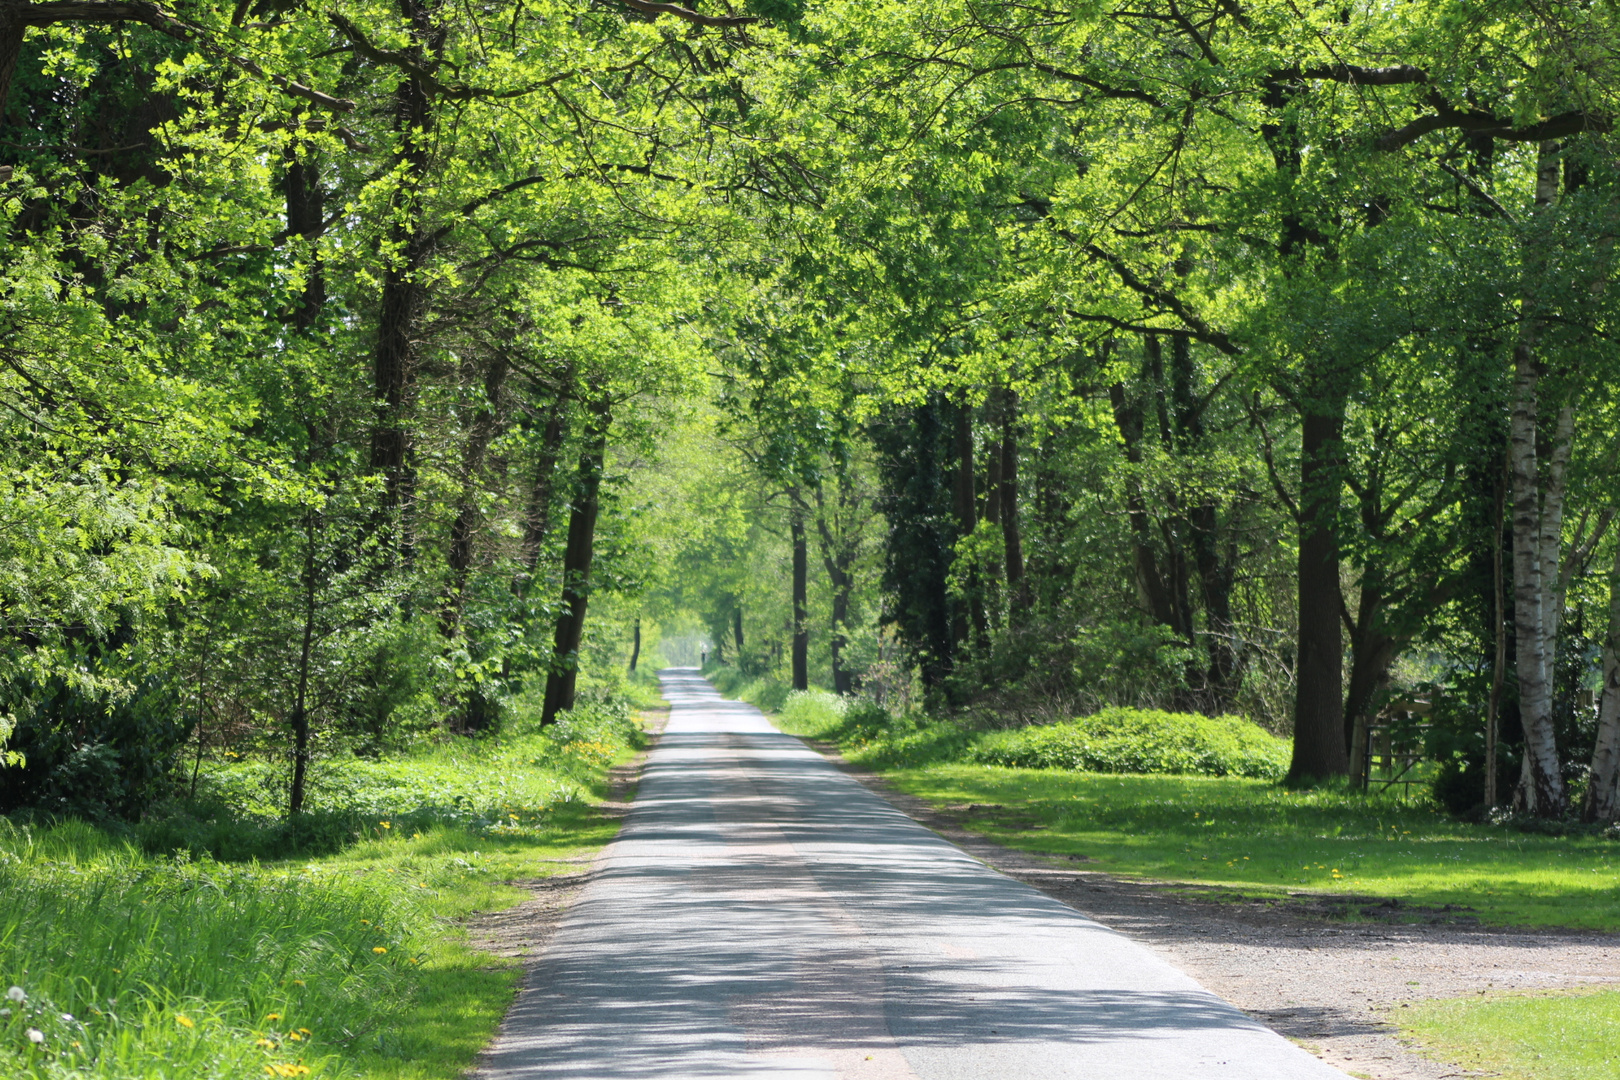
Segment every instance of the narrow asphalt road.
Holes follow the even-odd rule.
[[[1145,948],[980,863],[891,807],[792,737],[780,734],[751,705],[724,701],[689,668],[662,673],[673,714],[646,766],[634,806],[521,993],[479,1075],[487,1080],[701,1080],[718,1077],[805,1080],[1057,1080],[1063,1078],[1194,1080],[1344,1080],[1344,1076],[1220,1000]]]

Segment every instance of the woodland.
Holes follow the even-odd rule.
[[[294,0],[0,0],[0,473],[0,811],[135,820],[225,756],[271,763],[281,813],[303,814],[322,755],[377,758],[424,741],[485,737],[533,711],[542,730],[576,707],[620,697],[660,654],[991,730],[1129,707],[1248,718],[1291,741],[1290,784],[1356,778],[1376,718],[1418,700],[1435,788],[1458,811],[1608,822],[1620,815],[1620,359],[1615,340],[1620,14],[1610,0],[1074,0],[1056,5],[965,0],[351,0],[326,6]]]

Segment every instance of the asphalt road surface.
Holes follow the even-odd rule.
[[[780,1080],[1057,1080],[1063,1078],[1194,1080],[1344,1080],[1344,1076],[1220,1000],[1141,945],[988,868],[902,814],[744,704],[724,701],[690,669],[671,669],[661,675],[673,714],[648,761],[633,808],[525,985],[479,1075],[487,1080],[705,1080],[723,1077]]]

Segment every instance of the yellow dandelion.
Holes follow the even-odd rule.
[[[391,825],[388,821],[384,821],[379,823],[382,828],[387,829],[391,829]]]
[[[296,1031],[288,1032],[288,1036],[289,1041],[302,1041],[303,1037],[301,1034]]]
[[[306,985],[305,981],[301,979],[292,979],[292,985],[299,987],[305,987]]]
[[[312,1035],[311,1029],[305,1028],[301,1028],[297,1031],[306,1037]]]
[[[267,1015],[266,1019],[270,1021],[278,1021],[282,1018],[282,1014],[276,1012],[272,1012]]]
[[[276,1044],[270,1039],[261,1037],[255,1041],[255,1046],[261,1048],[273,1048]]]
[[[182,1014],[175,1014],[175,1020],[179,1025],[188,1029],[193,1029],[195,1025],[194,1021],[188,1017]]]
[[[366,919],[359,920],[361,925],[370,927],[372,925],[371,921]]]
[[[372,949],[373,953],[379,955],[386,954],[387,949],[379,946]]]

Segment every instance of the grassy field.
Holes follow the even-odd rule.
[[[1509,996],[1483,1001],[1468,999],[1424,1003],[1402,1011],[1403,1027],[1440,1059],[1508,1080],[1610,1080],[1620,1074],[1620,990],[1533,997]]]
[[[519,973],[515,965],[468,949],[459,921],[470,913],[507,907],[526,895],[504,882],[554,875],[610,839],[617,825],[596,810],[608,766],[629,756],[635,732],[614,721],[497,739],[452,741],[393,760],[327,763],[309,828],[290,830],[270,818],[254,798],[274,791],[259,764],[223,761],[206,780],[211,802],[131,829],[98,828],[79,822],[23,828],[0,821],[0,991],[0,1075],[31,1079],[312,1077],[423,1080],[456,1077],[487,1042],[510,1002]],[[301,846],[316,854],[261,860],[251,854]]]

